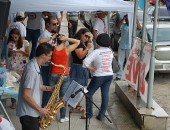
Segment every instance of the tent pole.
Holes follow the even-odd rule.
[[[107,20],[107,26],[108,24],[107,28],[107,32],[110,37],[110,11],[108,11]]]
[[[154,20],[153,29],[152,44],[152,49],[151,53],[150,66],[149,77],[148,88],[147,103],[147,108],[151,108],[153,104],[152,98],[153,94],[153,86],[154,78],[155,62],[155,45],[157,33],[157,25],[158,9],[158,0],[154,1],[156,2],[155,5],[155,9]]]
[[[146,40],[146,27],[145,29],[146,25],[146,20],[147,16],[146,18],[147,6],[147,0],[144,0],[145,3],[144,4],[143,17],[142,31],[142,36],[141,45],[140,58],[141,60],[143,48]],[[139,98],[140,96],[140,89],[139,88],[140,84],[139,80],[140,82],[140,71],[141,65],[139,65],[139,69],[138,80],[137,95]]]
[[[135,0],[134,13],[133,21],[133,25],[132,38],[132,46],[134,43],[134,39],[136,36],[136,24],[137,14],[138,4],[138,0]]]

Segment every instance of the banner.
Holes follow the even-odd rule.
[[[152,50],[151,44],[147,43],[145,43],[144,47],[141,54],[141,51],[141,39],[136,38],[134,41],[134,44],[131,51],[128,59],[125,66],[124,71],[124,75],[123,77],[129,84],[133,89],[137,90],[138,85],[139,83],[139,88],[141,96],[141,98],[145,101],[147,100],[148,86],[148,85],[145,79],[149,69],[150,64],[151,52],[151,48]],[[140,77],[140,80],[137,79]],[[140,56],[140,54],[141,55],[141,59]]]

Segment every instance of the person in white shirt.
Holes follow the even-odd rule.
[[[9,27],[9,31],[15,28],[17,28],[20,32],[21,35],[24,40],[26,36],[26,28],[24,24],[23,23],[23,22],[25,18],[24,12],[20,11],[18,12],[17,12],[15,20],[17,21],[12,23],[11,23]]]
[[[101,11],[97,11],[96,16],[97,14],[97,17],[94,22],[93,25],[93,33],[92,31],[94,39],[96,40],[97,36],[102,33],[106,33],[107,29],[106,31],[106,26],[104,20],[104,19],[107,14],[106,12]]]
[[[107,12],[99,11],[97,11],[96,15],[97,19],[96,17],[94,21],[93,22],[93,26],[92,24],[93,28],[92,32],[93,36],[93,42],[95,49],[96,47],[96,40],[98,35],[102,33],[106,33],[107,31],[106,24],[105,23],[105,19],[104,19],[107,14]]]
[[[49,16],[46,20],[45,18],[45,23],[46,27],[45,31],[42,33],[38,39],[39,44],[42,44],[46,42],[47,43],[53,45],[51,46],[55,46],[56,44],[56,38],[58,34],[57,31],[57,29],[59,25],[57,18],[53,16]],[[49,73],[50,68],[49,64],[45,64],[41,65],[41,73],[43,81],[44,86],[45,85],[49,85],[49,75],[50,71]],[[43,92],[42,101],[42,106],[46,106],[48,102],[49,97],[50,99],[51,93],[49,92]]]
[[[57,29],[58,34],[59,33],[61,28],[61,24],[63,16],[62,11],[56,11],[58,12],[53,12],[52,15],[56,17],[58,21],[59,25]]]
[[[97,44],[98,47],[85,58],[83,62],[83,66],[87,68],[92,71],[93,71],[93,76],[87,88],[88,91],[87,96],[91,99],[99,87],[101,90],[102,101],[99,113],[96,118],[99,120],[103,120],[104,119],[104,115],[106,111],[108,106],[109,94],[109,89],[113,78],[112,61],[113,57],[113,53],[111,49],[109,47],[111,43],[111,41],[108,34],[104,33],[103,33],[99,35],[98,36],[96,40]],[[91,118],[93,115],[93,111],[92,102],[88,99],[86,100],[87,106],[87,116],[89,116],[85,118]],[[91,64],[93,61],[93,67]]]
[[[53,16],[49,16],[49,17],[45,19],[45,29],[43,33],[39,36],[38,41],[39,44],[46,42],[52,45],[53,46],[55,46],[56,42],[56,38],[58,34],[57,31],[57,29],[59,25],[57,18]]]

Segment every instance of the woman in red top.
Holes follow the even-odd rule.
[[[69,55],[73,50],[75,50],[80,43],[80,41],[72,38],[68,38],[62,35],[57,38],[57,44],[54,48],[53,54],[51,59],[53,63],[57,65],[61,65],[65,66],[66,70],[66,71],[62,85],[60,89],[59,96],[59,97],[63,97],[65,93],[68,88],[70,82],[69,73],[68,61]],[[63,72],[63,69],[52,65],[51,69],[50,84],[52,86],[54,86],[57,82]],[[60,109],[60,122],[62,123],[69,120],[66,116],[66,107],[65,109],[64,107]],[[67,46],[65,45],[66,41],[73,44]]]

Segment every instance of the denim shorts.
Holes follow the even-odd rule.
[[[70,81],[72,82],[74,80],[83,86],[87,86],[88,82],[89,74],[89,72],[87,68],[83,68],[82,65],[83,64],[77,64],[73,63],[70,70]]]

